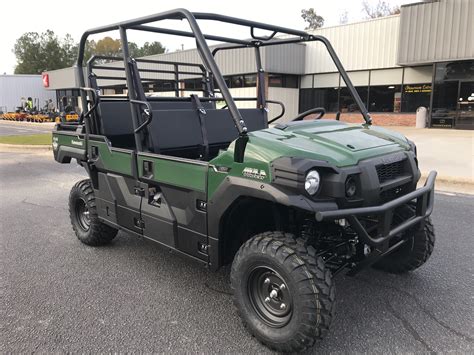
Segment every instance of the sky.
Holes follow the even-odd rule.
[[[16,64],[16,58],[12,51],[16,39],[26,32],[42,32],[49,29],[61,37],[68,33],[78,42],[84,30],[96,27],[181,7],[198,12],[211,12],[298,29],[304,29],[305,23],[301,17],[301,9],[314,8],[325,20],[325,27],[338,25],[342,14],[347,10],[348,22],[356,22],[364,19],[362,8],[362,0],[228,0],[213,1],[209,0],[177,0],[173,2],[160,0],[135,0],[129,1],[113,0],[80,1],[34,0],[10,1],[4,0],[2,4],[2,18],[0,22],[0,73],[12,74]],[[194,47],[193,40],[158,34],[151,34],[134,31],[129,36],[129,41],[134,41],[140,45],[147,41],[159,40],[171,52],[181,48],[188,49]],[[200,23],[203,33],[249,38],[248,30],[219,23]],[[163,28],[165,24],[172,28],[189,30],[182,21],[170,21],[160,24]],[[400,5],[416,1],[412,0],[385,0],[392,5]],[[106,34],[118,39],[118,32]],[[98,40],[106,35],[103,34],[92,38]],[[374,5],[379,0],[367,0]]]

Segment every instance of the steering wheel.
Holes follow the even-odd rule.
[[[320,107],[316,107],[318,108],[313,108],[304,112],[300,114],[295,118],[291,121],[300,121],[302,120],[307,116],[311,114],[318,113],[320,114],[314,118],[315,120],[320,119],[324,116],[326,112],[324,108]]]

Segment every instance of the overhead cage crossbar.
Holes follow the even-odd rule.
[[[77,75],[79,87],[86,87],[83,70],[79,70],[83,64],[86,41],[90,35],[116,30],[120,32],[123,56],[125,63],[125,71],[128,89],[136,87],[133,78],[137,75],[133,71],[133,64],[141,60],[130,58],[126,30],[133,30],[142,31],[194,38],[196,42],[196,46],[201,58],[205,72],[209,73],[219,89],[239,133],[239,138],[236,144],[236,150],[245,145],[247,134],[245,123],[227,86],[214,57],[219,50],[255,47],[257,69],[259,80],[263,79],[263,70],[259,51],[260,47],[315,41],[322,42],[332,59],[367,124],[372,122],[369,114],[330,42],[323,36],[313,35],[303,31],[217,14],[207,13],[191,12],[185,9],[176,9],[160,13],[96,28],[86,31],[81,38],[77,62]],[[241,39],[207,34],[203,34],[197,22],[198,20],[213,21],[247,27],[250,31],[250,39]],[[189,25],[191,31],[186,31],[152,26],[148,24],[165,20],[185,20]],[[265,105],[264,90],[260,84],[257,102],[259,106]],[[207,44],[207,40],[222,42],[227,44],[216,47],[212,52]],[[142,100],[134,90],[129,90],[130,100]],[[87,91],[82,89],[81,94],[83,104],[87,105]],[[139,124],[139,113],[137,109],[134,115],[135,127]],[[257,35],[256,30],[269,32],[269,35]],[[276,38],[277,35],[291,36],[287,38]],[[86,131],[89,129],[86,122]]]
[[[156,74],[156,75],[163,74],[168,75],[167,79],[173,81],[174,87],[170,89],[157,90],[160,91],[174,91],[177,98],[180,92],[185,91],[185,88],[179,87],[178,83],[183,80],[183,76],[192,77],[206,77],[206,70],[202,64],[194,63],[184,63],[152,59],[138,58],[134,60],[137,63],[154,64],[166,68],[164,69],[138,68],[140,73],[147,73],[151,75]],[[125,74],[125,66],[116,66],[115,64],[123,63],[123,58],[115,56],[101,56],[95,55],[88,59],[87,66],[89,74],[89,82],[94,81],[93,89],[98,89],[97,81],[100,80],[126,81],[126,75],[117,76],[117,72],[122,72]],[[206,96],[213,95],[213,89],[209,82],[203,82],[203,90]],[[154,78],[149,76],[141,79],[142,83],[151,83],[161,79],[158,77]],[[110,61],[107,65],[102,63],[102,61]],[[97,73],[96,70],[101,70],[105,72]],[[112,72],[112,75],[103,74]],[[196,71],[190,71],[195,67]],[[190,69],[181,69],[186,67]]]

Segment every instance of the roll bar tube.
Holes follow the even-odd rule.
[[[145,23],[155,22],[166,19],[186,19],[196,40],[197,47],[205,66],[212,72],[230,112],[240,136],[247,134],[247,128],[228,89],[218,66],[214,59],[203,35],[192,13],[185,9],[177,9],[157,14],[143,17],[136,19],[97,28],[86,31],[81,38],[76,66],[76,71],[79,81],[79,86],[85,86],[84,79],[84,74],[82,70],[82,66],[86,42],[89,35],[120,29],[124,55],[129,53],[125,49],[127,43],[123,41],[126,40],[126,29],[141,25]],[[83,103],[87,105],[85,94],[81,96]],[[129,89],[131,83],[127,82]],[[128,71],[127,77],[131,76]]]
[[[130,70],[127,66],[128,56],[128,45],[126,41],[126,29],[132,29],[195,38],[198,51],[207,71],[211,72],[227,105],[239,133],[239,137],[246,137],[243,141],[247,141],[247,129],[214,58],[215,53],[222,49],[253,47],[262,47],[270,45],[297,43],[309,41],[319,41],[324,44],[347,87],[367,124],[371,124],[371,118],[359,95],[350,81],[349,77],[330,42],[324,36],[312,35],[298,30],[227,16],[209,13],[192,13],[185,9],[180,8],[131,20],[91,29],[83,34],[80,41],[77,61],[75,66],[77,86],[82,87],[86,86],[82,66],[87,38],[91,35],[116,30],[120,30],[127,77],[127,85],[133,89],[130,85],[131,77]],[[196,19],[203,20],[211,20],[249,27],[252,40],[243,40],[212,35],[202,34]],[[144,24],[167,19],[186,20],[191,28],[190,32],[146,26]],[[232,43],[232,46],[219,46],[211,52],[205,39]],[[292,35],[297,37],[275,40],[274,38],[277,33]],[[255,34],[255,29],[271,31],[267,36],[259,36]],[[87,107],[87,99],[85,91],[81,91],[81,98],[83,107]],[[234,158],[241,157],[244,152],[236,152]],[[86,119],[86,132],[90,132],[90,128]],[[245,149],[245,143],[236,145]],[[137,140],[137,149],[142,145]],[[137,129],[137,122],[134,122],[134,128]],[[259,98],[264,101],[264,97]]]
[[[372,124],[372,119],[360,96],[351,81],[346,71],[329,40],[326,37],[317,35],[311,35],[307,33],[304,33],[305,35],[298,38],[293,38],[277,40],[250,42],[245,45],[240,46],[236,45],[225,45],[214,48],[212,52],[214,56],[219,50],[224,50],[244,48],[254,46],[262,47],[276,45],[292,44],[304,42],[317,41],[322,42],[325,46],[332,60],[339,72],[364,119],[367,124]]]

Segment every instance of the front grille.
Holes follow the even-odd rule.
[[[398,186],[389,190],[388,190],[381,192],[380,196],[383,201],[386,202],[393,200],[403,195],[407,191],[408,183],[404,185]]]
[[[376,166],[376,169],[380,184],[381,183],[383,183],[387,181],[395,179],[403,175],[404,169],[404,160],[399,160],[401,161],[393,162],[394,163],[383,164]]]

